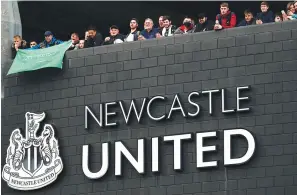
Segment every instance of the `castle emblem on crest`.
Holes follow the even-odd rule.
[[[58,143],[54,135],[55,135],[54,128],[49,124],[45,124],[42,131],[37,135],[37,131],[39,130],[40,124],[45,119],[45,113],[38,114],[27,112],[25,116],[26,120],[26,138],[23,138],[20,129],[16,129],[11,133],[10,140],[10,144],[7,151],[6,163],[3,168],[2,175],[3,179],[7,182],[9,187],[19,190],[32,190],[44,187],[55,181],[58,175],[63,170],[63,164],[59,154],[59,148]]]

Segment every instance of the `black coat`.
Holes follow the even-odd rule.
[[[210,31],[214,29],[214,27],[215,23],[211,20],[206,20],[206,22],[202,24],[201,24],[198,22],[196,26],[195,32],[197,32]]]
[[[89,37],[85,42],[84,48],[94,47],[99,46],[101,46],[103,42],[102,35],[98,32],[97,32],[94,38]]]

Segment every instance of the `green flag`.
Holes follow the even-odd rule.
[[[54,46],[42,49],[33,50],[25,49],[19,49],[15,58],[7,74],[8,75],[20,72],[31,71],[49,67],[59,68],[62,69],[63,59],[65,53],[71,45],[71,40],[55,46]]]

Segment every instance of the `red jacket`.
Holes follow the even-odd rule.
[[[216,20],[219,20],[220,25],[224,28],[232,28],[236,26],[236,17],[235,13],[234,13],[230,11],[228,11],[227,14],[223,15],[219,14],[216,16]],[[227,20],[229,16],[230,20],[228,25],[227,23]]]

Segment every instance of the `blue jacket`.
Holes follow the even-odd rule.
[[[260,20],[264,23],[269,23],[274,22],[274,15],[272,11],[267,11],[269,12],[261,12],[257,14],[256,19],[259,20]]]
[[[56,45],[58,45],[64,42],[60,40],[59,40],[54,37],[53,37],[50,43],[47,43],[46,40],[45,40],[37,45],[29,49],[37,49],[46,48]]]
[[[146,30],[144,28],[143,32],[142,30],[140,34],[143,35],[144,38],[147,39],[151,39],[156,38],[156,34],[159,32],[157,28],[154,28],[149,32]]]

